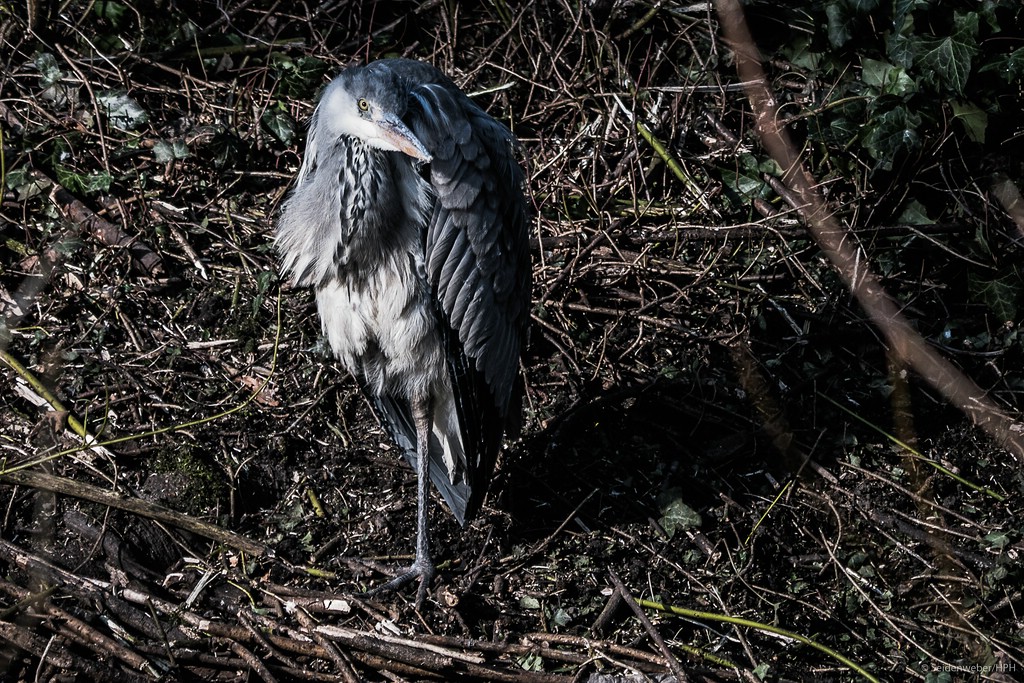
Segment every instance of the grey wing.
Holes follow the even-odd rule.
[[[518,367],[525,344],[531,280],[525,199],[522,192],[523,174],[513,154],[514,139],[511,133],[453,87],[429,83],[413,88],[409,125],[433,156],[428,172],[436,197],[425,235],[426,270],[440,318],[444,321],[450,372],[467,460],[467,473],[472,491],[467,514],[471,514],[482,501],[507,423],[519,417]]]

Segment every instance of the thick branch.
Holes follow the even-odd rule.
[[[725,38],[735,52],[738,75],[744,84],[755,116],[759,138],[766,150],[784,170],[783,180],[797,197],[797,208],[816,242],[835,267],[846,285],[882,333],[895,356],[912,368],[976,424],[984,429],[1003,447],[1024,462],[1024,425],[989,398],[984,390],[931,347],[902,314],[896,301],[885,291],[853,233],[841,225],[830,212],[822,195],[801,161],[800,155],[779,118],[777,101],[767,82],[758,53],[737,0],[717,0],[717,8]]]

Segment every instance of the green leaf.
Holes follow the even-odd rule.
[[[867,132],[862,143],[872,157],[879,162],[878,167],[884,170],[892,170],[894,159],[918,148],[921,143],[917,129],[921,124],[921,117],[918,113],[909,111],[904,105],[899,105],[871,118],[865,128]]]
[[[977,4],[977,10],[988,25],[992,32],[998,32],[1002,29],[999,20],[999,12],[1004,9],[1013,6],[1009,3],[1016,2],[1016,0],[984,0]]]
[[[62,78],[62,74],[55,57],[49,53],[41,53],[34,59],[34,64],[42,76],[40,84],[45,88],[53,85],[59,82]]]
[[[171,141],[163,140],[158,140],[153,144],[153,149],[155,161],[159,163],[164,164],[189,157],[190,152],[186,144],[180,140]]]
[[[888,32],[886,40],[886,55],[891,62],[905,68],[910,68],[914,63],[915,54],[912,39],[914,32],[914,21],[912,12],[917,0],[895,0],[893,8],[892,30]]]
[[[1018,311],[1018,302],[1022,293],[1022,282],[1020,274],[1013,269],[995,278],[984,278],[971,271],[968,275],[968,286],[973,296],[982,301],[1000,321],[1011,321],[1016,320]]]
[[[962,95],[970,72],[973,58],[978,52],[977,37],[979,25],[977,13],[955,13],[954,18],[954,32],[950,36],[942,38],[921,38],[917,40],[918,55],[917,64],[924,80],[933,84],[937,89]]]
[[[1010,545],[1011,540],[1005,532],[999,531],[998,531],[987,534],[983,539],[988,543],[990,548],[998,549],[1002,549]]]
[[[113,181],[112,177],[109,173],[102,171],[89,174],[80,174],[62,165],[57,165],[55,169],[58,183],[73,194],[88,194],[108,191]]]
[[[100,0],[93,5],[93,12],[100,17],[108,19],[113,24],[117,26],[127,11],[127,7],[123,3],[110,0]]]
[[[275,137],[280,141],[286,145],[290,145],[296,134],[296,125],[294,120],[282,106],[272,108],[268,108],[261,117],[261,124]]]
[[[955,100],[950,103],[955,117],[964,127],[968,137],[971,141],[984,144],[985,140],[988,121],[988,114],[973,103]]]
[[[544,670],[544,660],[538,653],[528,653],[517,660],[522,669],[527,671],[540,672]]]
[[[97,100],[107,114],[109,124],[124,130],[135,130],[149,121],[149,113],[123,90],[115,90],[113,91],[104,91],[97,93]]]
[[[725,184],[740,195],[746,200],[751,198],[760,196],[764,183],[758,178],[736,173],[731,169],[722,169],[722,179]]]
[[[330,68],[329,64],[319,58],[306,56],[293,60],[287,55],[275,52],[271,54],[270,62],[274,67],[279,78],[279,95],[304,98],[312,98],[322,84],[322,78]]]
[[[808,71],[816,71],[820,68],[825,58],[825,54],[814,50],[810,39],[806,37],[801,36],[796,38],[788,44],[780,47],[781,52],[792,64]],[[696,79],[700,75],[695,75]]]
[[[830,142],[837,147],[843,148],[856,138],[860,130],[860,124],[844,117],[838,117],[829,122],[827,133],[826,142]]]
[[[913,41],[910,37],[894,32],[887,37],[886,55],[891,62],[904,68],[911,68],[914,64],[916,53],[915,53]]]
[[[523,609],[536,610],[540,609],[540,603],[538,599],[532,596],[526,595],[520,598],[519,604]]]
[[[5,179],[7,188],[15,192],[18,201],[20,202],[40,194],[50,186],[50,181],[43,176],[35,176],[26,168],[17,168],[8,172]]]
[[[677,530],[699,528],[703,522],[699,514],[685,503],[682,498],[682,490],[678,488],[670,488],[661,493],[658,498],[658,502],[662,515],[658,522],[669,537],[673,537]]]
[[[571,623],[572,619],[566,610],[558,608],[551,617],[551,622],[560,627],[564,627]]]
[[[841,47],[847,43],[852,37],[851,25],[854,23],[854,18],[845,3],[839,2],[832,2],[826,8],[827,25],[829,42],[834,47]]]
[[[865,57],[862,61],[862,79],[864,83],[877,89],[880,93],[901,96],[917,92],[918,88],[916,83],[906,72],[903,68],[894,66],[886,62]]]
[[[80,237],[74,236],[70,236],[59,240],[53,246],[58,253],[64,256],[69,256],[73,254],[83,247],[84,242]],[[80,356],[79,352],[69,351],[62,354],[63,360],[70,361],[77,360]]]
[[[914,8],[918,4],[919,0],[895,0],[893,3],[893,11],[894,25],[899,26],[901,31],[905,31],[909,28],[905,23],[908,18],[911,18],[911,13]]]
[[[905,205],[898,219],[899,223],[907,225],[932,225],[935,221],[928,216],[926,207],[919,201],[915,199]]]
[[[1001,78],[1008,84],[1019,82],[1024,76],[1024,47],[1015,50],[1003,56],[997,58],[981,67],[978,72],[988,72],[993,71],[998,73]]]

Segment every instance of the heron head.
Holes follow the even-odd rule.
[[[387,151],[398,151],[418,160],[430,162],[431,156],[422,143],[402,120],[407,110],[408,88],[387,68],[375,68],[376,64],[369,67],[353,67],[344,71],[329,84],[320,101],[314,126],[334,137],[345,135],[359,139],[369,146]]]

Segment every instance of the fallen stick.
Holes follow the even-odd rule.
[[[854,233],[839,222],[830,211],[813,178],[807,170],[779,115],[779,101],[769,86],[761,64],[762,60],[750,33],[741,7],[737,0],[717,0],[717,9],[725,39],[735,54],[738,76],[744,85],[755,117],[757,133],[762,145],[784,171],[782,181],[790,190],[790,198],[819,247],[830,260],[847,287],[883,335],[895,357],[910,367],[1020,462],[1024,462],[1024,424],[989,398],[985,391],[925,341],[902,313],[898,304],[885,290]]]

